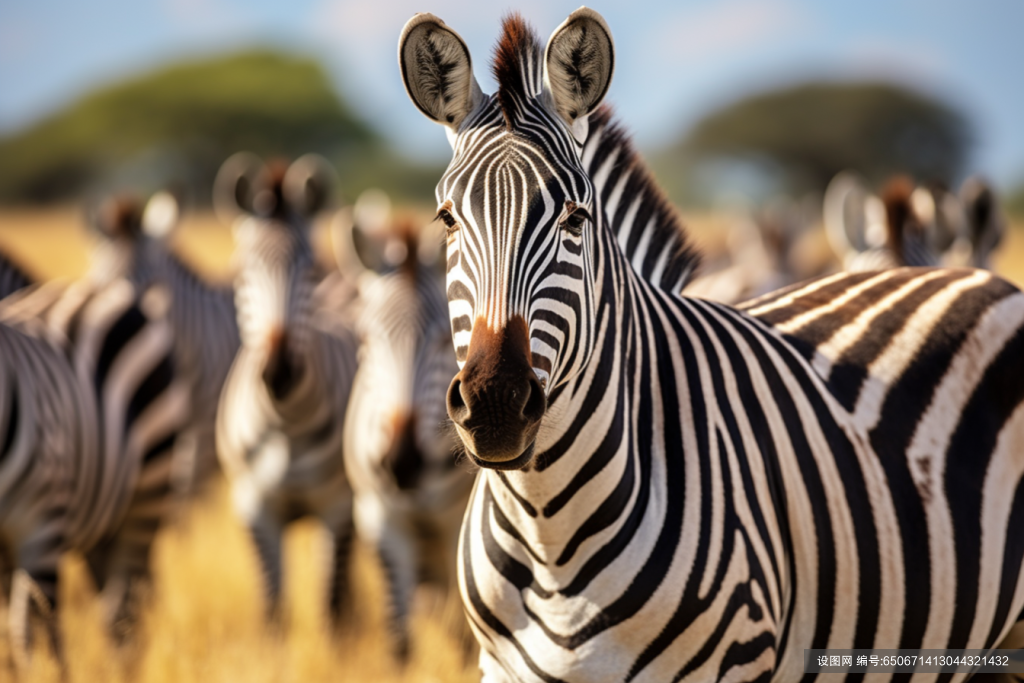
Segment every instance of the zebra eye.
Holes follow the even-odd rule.
[[[582,235],[583,227],[586,221],[591,219],[589,214],[584,208],[577,208],[562,221],[561,227],[575,237],[579,237]]]
[[[457,222],[450,212],[446,209],[443,208],[438,211],[436,218],[442,220],[446,227],[446,237],[449,238],[453,236],[459,227]]]

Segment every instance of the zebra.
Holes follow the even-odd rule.
[[[6,409],[0,409],[0,441],[12,448],[0,448],[0,501],[17,567],[25,569],[52,614],[56,598],[57,559],[65,549],[82,552],[101,597],[109,630],[122,643],[130,635],[149,574],[149,552],[154,536],[169,509],[173,443],[184,423],[188,397],[174,370],[166,293],[156,288],[141,292],[124,279],[99,286],[84,279],[69,284],[47,283],[8,297],[0,306],[0,321],[9,327],[28,329],[38,339],[34,349],[10,333],[11,355],[4,353]],[[20,609],[12,611],[12,625],[25,617],[23,598]],[[39,339],[53,347],[58,353],[41,350]],[[24,632],[23,622],[10,630],[17,637]]]
[[[18,264],[5,253],[0,252],[0,300],[20,290],[35,284],[35,280]]]
[[[215,199],[225,212],[233,203],[243,214],[235,224],[236,260],[235,298],[241,344],[224,385],[217,414],[216,437],[218,456],[230,485],[234,509],[250,531],[258,551],[268,598],[268,614],[275,622],[280,613],[281,569],[281,538],[286,524],[306,515],[319,517],[333,537],[329,608],[335,621],[343,612],[347,590],[347,563],[352,537],[352,494],[345,472],[342,451],[342,427],[356,366],[357,341],[353,333],[330,311],[314,310],[312,293],[317,276],[309,234],[309,218],[322,207],[330,181],[324,161],[312,155],[300,158],[289,167],[279,162],[267,167],[249,154],[229,158],[222,167],[215,185]]]
[[[423,241],[413,222],[398,222],[378,242],[380,258],[365,258],[364,264],[382,264],[380,275],[368,268],[359,278],[361,312],[355,328],[360,338],[360,360],[345,421],[344,448],[346,469],[352,486],[357,536],[376,551],[385,574],[389,597],[388,621],[394,649],[401,662],[407,659],[409,647],[408,615],[419,577],[437,582],[444,588],[454,585],[456,549],[462,518],[473,478],[456,466],[456,437],[443,427],[447,419],[444,399],[450,379],[458,370],[451,344],[442,269],[430,264],[439,261],[433,244]],[[368,250],[371,237],[358,240]],[[351,237],[361,234],[356,224]]]
[[[3,596],[9,595],[8,631],[15,668],[21,670],[28,664],[30,615],[41,618],[55,655],[62,650],[55,617],[58,559],[66,544],[65,531],[71,497],[73,471],[96,458],[95,441],[89,437],[96,423],[94,401],[77,379],[68,359],[48,340],[37,319],[18,324],[0,323],[0,540],[0,588]]]
[[[216,409],[226,376],[240,344],[232,288],[210,284],[167,245],[179,220],[179,204],[172,193],[161,191],[153,195],[145,205],[134,196],[110,196],[91,212],[89,223],[98,240],[92,255],[91,280],[101,283],[124,277],[141,290],[160,283],[169,292],[171,301],[169,316],[174,337],[176,369],[188,386],[191,397],[188,424],[176,445],[174,485],[181,496],[199,493],[217,471],[214,431]]]
[[[709,268],[703,263],[700,275],[688,282],[684,292],[688,296],[708,299],[731,304],[762,295],[806,278],[809,263],[799,257],[798,245],[808,223],[796,204],[787,200],[775,200],[755,211],[741,209],[730,213],[726,240],[727,258],[715,268]]]
[[[858,271],[905,266],[931,266],[944,265],[989,268],[991,255],[999,244],[1005,228],[991,189],[980,178],[969,178],[964,184],[958,197],[938,183],[917,186],[906,176],[896,176],[887,183],[879,197],[870,194],[859,177],[850,171],[837,174],[826,190],[823,215],[827,235],[834,251],[841,256],[845,270]]]
[[[433,14],[415,14],[399,35],[399,62],[407,93],[423,114],[445,126],[454,154],[437,187],[438,216],[447,229],[447,294],[459,372],[449,386],[447,409],[471,461],[480,467],[460,536],[459,580],[465,611],[481,648],[480,667],[485,681],[798,680],[806,648],[946,648],[1019,647],[1024,637],[1024,505],[1020,505],[1024,460],[1024,293],[986,271],[903,268],[879,272],[834,274],[783,290],[738,308],[677,295],[699,261],[673,211],[622,129],[600,103],[608,89],[615,57],[610,30],[600,14],[583,7],[570,15],[543,47],[518,15],[506,17],[492,65],[499,91],[486,97],[474,80],[469,52],[461,38]]]

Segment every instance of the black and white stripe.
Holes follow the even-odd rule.
[[[232,288],[209,283],[173,251],[167,241],[178,222],[178,204],[171,194],[162,191],[151,198],[145,208],[132,198],[110,198],[98,210],[92,223],[99,240],[92,257],[91,279],[100,283],[126,277],[141,291],[157,283],[165,288],[171,299],[169,318],[174,336],[175,362],[178,374],[188,387],[190,398],[188,423],[176,445],[174,481],[176,490],[184,494],[196,493],[216,473],[217,465],[214,430],[217,405],[227,374],[240,344]]]
[[[72,473],[96,458],[94,431],[96,422],[95,403],[76,377],[70,364],[58,348],[47,341],[39,320],[10,325],[0,321],[0,540],[0,589],[10,597],[7,629],[16,666],[21,669],[27,662],[31,632],[29,616],[34,613],[43,619],[55,654],[61,651],[55,617],[58,561],[67,544],[67,520],[71,509]]]
[[[352,495],[345,471],[342,450],[343,424],[356,367],[356,336],[329,311],[314,310],[312,293],[318,277],[310,241],[309,209],[287,191],[305,172],[309,159],[301,159],[288,169],[266,169],[254,161],[243,160],[248,167],[234,177],[238,156],[224,165],[219,183],[257,178],[250,186],[255,197],[263,197],[260,212],[243,216],[236,225],[236,306],[242,343],[224,386],[217,417],[217,446],[222,468],[229,479],[235,510],[248,526],[256,543],[265,575],[271,615],[278,611],[281,586],[281,538],[286,525],[307,514],[320,518],[334,539],[330,604],[333,617],[342,610],[347,581],[347,562],[352,533]]]
[[[449,128],[455,155],[436,192],[448,227],[448,294],[454,339],[462,369],[448,392],[449,409],[472,459],[482,466],[465,519],[460,548],[460,589],[480,647],[485,681],[812,680],[802,673],[804,648],[972,648],[1021,645],[1024,590],[1024,293],[984,271],[908,269],[832,276],[770,295],[739,309],[676,295],[695,262],[674,219],[640,215],[657,190],[605,111],[566,118],[545,83],[574,78],[573,60],[551,60],[570,44],[599,53],[603,21],[589,10],[577,10],[554,34],[545,52],[518,18],[507,19],[495,66],[502,96],[471,98],[461,127]],[[417,15],[403,33],[399,55],[417,54],[403,45],[425,33],[454,52],[462,40],[431,15]],[[430,79],[430,71],[402,60],[403,74]],[[512,367],[526,343],[525,369]],[[511,394],[489,378],[526,392]]]
[[[468,473],[456,467],[456,436],[444,427],[447,420],[444,398],[449,382],[458,369],[451,346],[448,312],[442,270],[420,263],[416,229],[409,225],[404,235],[391,235],[387,247],[401,255],[401,262],[379,276],[369,271],[360,275],[360,314],[356,328],[361,340],[360,361],[345,423],[345,462],[355,497],[356,530],[361,540],[375,549],[384,570],[389,594],[388,617],[397,655],[403,660],[409,651],[409,613],[415,588],[422,578],[454,589],[456,549],[460,526],[473,479]]]
[[[39,432],[59,417],[56,413],[31,424],[28,404],[23,404],[16,423],[8,412],[6,439],[21,434],[19,457],[38,458],[32,468],[22,468],[18,458],[4,460],[0,467],[19,467],[18,473],[7,471],[18,482],[7,502],[14,507],[38,505],[64,511],[60,517],[47,517],[39,531],[52,542],[39,557],[46,584],[55,581],[58,552],[70,548],[84,553],[107,610],[106,615],[116,636],[126,636],[136,617],[137,599],[149,572],[149,550],[157,530],[170,508],[173,443],[183,425],[188,397],[184,387],[175,377],[165,292],[154,290],[140,293],[125,279],[99,286],[83,280],[69,285],[47,284],[4,300],[0,317],[10,324],[28,326],[61,352],[65,360],[49,358],[32,367],[16,367],[7,382],[33,388],[41,396],[61,397],[61,423],[48,432]],[[35,528],[29,518],[11,518],[27,532]],[[47,449],[60,452],[44,460]],[[69,364],[74,379],[69,378],[64,364]],[[40,439],[33,447],[32,434]]]

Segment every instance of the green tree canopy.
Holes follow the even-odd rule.
[[[46,201],[71,198],[110,174],[151,174],[157,183],[171,180],[188,184],[198,198],[205,199],[219,164],[233,152],[245,149],[264,155],[294,156],[315,150],[336,161],[352,155],[364,155],[381,146],[375,133],[348,110],[316,60],[268,51],[258,50],[171,66],[92,93],[51,116],[0,141],[0,202]]]
[[[723,158],[768,162],[781,168],[793,190],[822,190],[837,172],[852,168],[877,181],[897,172],[908,173],[923,180],[953,181],[962,173],[970,151],[971,131],[967,118],[950,106],[931,97],[891,84],[814,82],[750,96],[706,115],[670,152],[670,156],[692,160]]]

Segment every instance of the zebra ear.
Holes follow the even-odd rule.
[[[221,167],[214,182],[213,201],[215,212],[222,222],[230,224],[241,214],[253,214],[255,196],[269,183],[267,169],[259,158],[249,152],[239,152],[228,158]]]
[[[164,190],[153,195],[147,203],[142,215],[142,231],[147,235],[155,239],[167,239],[178,225],[180,215],[180,208],[178,199],[169,191]]]
[[[361,193],[354,206],[342,210],[337,213],[331,223],[332,239],[336,261],[343,272],[357,275],[382,272],[385,268],[384,257],[384,248],[387,230],[391,220],[391,202],[387,194],[379,189],[371,188]]]
[[[841,260],[866,250],[868,246],[866,235],[868,230],[870,194],[859,175],[848,170],[836,175],[829,184],[824,196],[823,219],[830,246]]]
[[[578,140],[585,139],[587,130],[586,117],[596,109],[607,93],[614,70],[614,47],[611,32],[602,16],[590,8],[582,7],[572,13],[553,33],[549,39],[544,58],[544,82],[557,113],[569,126]]]
[[[985,180],[977,176],[973,176],[964,181],[959,194],[963,209],[967,238],[970,243],[972,264],[976,267],[991,267],[988,262],[992,252],[1001,244],[1006,230],[1006,220],[1000,208],[996,194]]]
[[[332,166],[322,156],[315,154],[306,154],[294,162],[288,169],[284,177],[282,189],[284,197],[292,209],[301,215],[309,217],[324,209],[337,180],[337,176]]]
[[[416,106],[430,119],[447,127],[453,133],[484,98],[473,73],[469,50],[460,36],[445,25],[443,21],[430,13],[418,13],[407,22],[400,36],[398,48],[399,63],[406,91]]]

